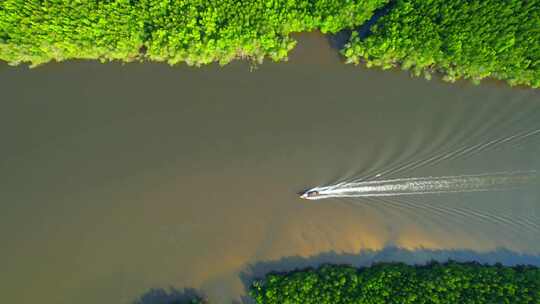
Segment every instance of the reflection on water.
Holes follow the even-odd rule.
[[[316,256],[328,252],[351,254],[394,247],[413,252],[422,247],[421,261],[440,251],[448,255],[461,251],[482,255],[503,248],[518,256],[534,257],[540,255],[540,202],[538,189],[503,192],[465,193],[460,195],[376,199],[303,201],[295,193],[311,185],[319,185],[371,174],[470,146],[540,128],[540,91],[517,89],[490,83],[478,87],[466,83],[450,84],[411,78],[405,73],[367,70],[342,64],[323,39],[308,35],[287,64],[264,64],[252,73],[246,63],[198,69],[151,64],[100,64],[87,61],[47,65],[34,70],[7,68],[0,71],[2,94],[0,168],[0,233],[4,294],[6,302],[79,303],[130,303],[152,288],[198,288],[219,304],[241,297],[245,289],[240,274],[253,264],[286,258]],[[495,172],[539,170],[540,139],[533,136],[509,144],[420,167],[396,177],[449,176]]]

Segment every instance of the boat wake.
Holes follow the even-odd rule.
[[[333,198],[387,197],[394,196],[447,193],[455,193],[510,190],[524,187],[529,185],[538,184],[539,178],[536,170],[526,171],[512,171],[467,175],[427,177],[393,178],[389,176],[417,170],[422,167],[433,166],[442,162],[446,162],[469,157],[492,150],[505,145],[509,145],[515,147],[527,139],[540,135],[540,129],[527,130],[505,137],[492,139],[471,145],[466,145],[451,151],[447,151],[418,160],[408,161],[377,172],[366,173],[364,177],[340,182],[329,186],[319,186],[303,192],[300,197],[304,199],[316,200],[320,199]]]
[[[447,176],[437,177],[418,177],[352,182],[344,182],[333,185],[317,187],[307,190],[300,196],[305,199],[315,200],[331,198],[349,198],[415,195],[445,193],[457,193],[487,191],[497,191],[518,189],[527,186],[540,182],[536,171],[518,171],[516,172],[504,172],[470,175]]]

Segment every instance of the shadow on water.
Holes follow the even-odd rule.
[[[358,27],[354,29],[348,29],[342,30],[334,34],[328,35],[327,34],[327,38],[331,47],[338,50],[342,50],[347,42],[348,42],[352,32],[356,31],[361,39],[366,38],[371,32],[371,27],[382,17],[388,14],[395,5],[395,1],[392,1],[387,4],[379,9],[375,10],[371,18],[367,21]]]
[[[392,246],[379,250],[365,250],[357,254],[341,253],[333,251],[323,253],[310,257],[292,256],[273,261],[265,261],[247,265],[239,275],[244,288],[244,294],[239,301],[233,300],[231,304],[252,304],[256,303],[248,294],[249,288],[254,280],[263,279],[268,273],[283,273],[298,270],[316,268],[324,264],[349,265],[356,267],[367,267],[375,263],[384,262],[402,262],[408,264],[425,264],[432,261],[445,262],[451,260],[459,262],[476,262],[484,264],[495,264],[499,263],[506,266],[527,265],[540,266],[540,255],[524,254],[503,248],[487,252],[480,252],[464,249],[441,250],[423,249],[410,250]],[[171,287],[169,289],[155,288],[150,289],[131,304],[176,304],[207,303],[205,296],[198,290],[191,288],[178,289]]]
[[[193,300],[204,301],[204,297],[198,290],[191,288],[178,289],[171,287],[169,289],[157,288],[153,288],[148,291],[142,295],[139,299],[135,300],[132,304],[188,304],[193,303]]]
[[[255,280],[264,278],[265,275],[271,273],[282,273],[297,270],[315,268],[325,264],[350,265],[356,267],[368,267],[374,263],[383,262],[402,262],[408,264],[424,264],[432,261],[445,262],[451,260],[459,262],[478,262],[484,264],[494,264],[499,263],[506,266],[525,265],[529,265],[540,266],[540,255],[524,254],[502,248],[487,252],[480,252],[464,249],[443,250],[423,249],[409,250],[392,246],[379,250],[366,250],[357,254],[339,253],[333,251],[322,253],[318,255],[310,257],[292,256],[273,261],[265,261],[249,265],[240,273],[240,278],[244,286],[246,295],[252,282]],[[254,302],[251,298],[247,296],[242,296],[242,303],[247,304],[253,304]]]

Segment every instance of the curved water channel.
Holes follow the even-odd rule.
[[[513,88],[489,80],[478,87],[466,82],[451,84],[414,78],[403,72],[372,70],[343,64],[324,38],[311,34],[302,36],[288,63],[265,63],[252,73],[246,62],[236,62],[223,68],[213,66],[200,68],[170,67],[164,64],[100,64],[92,61],[45,65],[36,69],[0,67],[1,108],[0,115],[0,254],[2,297],[5,303],[131,303],[142,296],[145,304],[152,302],[144,295],[152,288],[194,288],[202,291],[215,303],[230,303],[244,296],[244,282],[269,270],[284,270],[327,262],[366,264],[379,260],[422,262],[434,258],[475,259],[486,262],[540,264],[540,187],[512,190],[361,199],[298,200],[297,192],[306,188],[369,175],[467,147],[540,129],[540,90]],[[458,157],[430,163],[394,174],[392,178],[469,175],[502,172],[540,170],[540,136],[529,137],[474,151]]]

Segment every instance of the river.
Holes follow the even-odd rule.
[[[321,35],[303,34],[288,63],[266,63],[251,71],[248,63],[238,61],[224,67],[193,68],[147,63],[122,64],[81,61],[45,65],[34,69],[0,66],[1,107],[0,116],[0,254],[2,297],[5,303],[81,304],[100,303],[159,303],[159,292],[150,288],[195,288],[208,296],[213,303],[232,303],[245,295],[245,282],[269,270],[285,270],[328,262],[364,265],[380,260],[423,262],[433,258],[540,264],[540,187],[506,191],[419,196],[378,201],[365,199],[308,201],[297,199],[298,190],[380,172],[384,169],[540,128],[540,90],[511,87],[491,80],[476,86],[465,81],[452,84],[410,77],[406,72],[377,70],[345,65]],[[523,170],[540,170],[540,134],[400,173],[399,177],[445,176]]]

